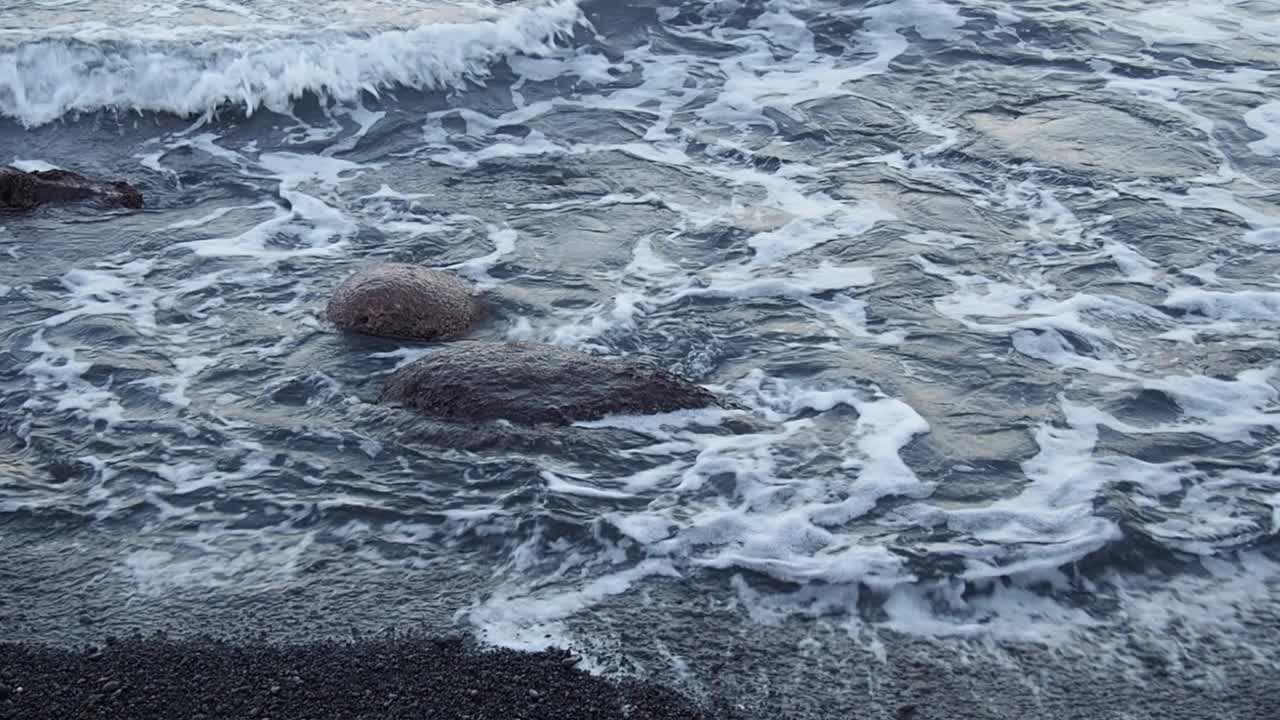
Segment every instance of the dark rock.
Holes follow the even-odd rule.
[[[12,688],[4,684],[0,684],[0,701],[3,701],[11,697],[14,693]]]
[[[122,181],[106,182],[93,180],[74,172],[63,170],[25,172],[12,167],[0,167],[0,211],[19,211],[30,210],[47,203],[94,201],[107,206],[140,209],[143,205],[143,196],[134,186]]]
[[[504,135],[513,136],[521,138],[528,136],[532,130],[528,126],[517,124],[501,125],[495,129],[494,133],[498,135]]]
[[[116,680],[110,680],[102,685],[102,690],[107,693],[113,693],[121,688],[121,683]]]
[[[535,344],[467,341],[450,345],[406,366],[390,377],[379,401],[398,404],[428,416],[467,422],[481,422],[502,419],[521,424],[570,424],[577,421],[598,419],[611,414],[648,414],[721,405],[711,392],[660,368],[635,359],[597,356],[561,347]]]
[[[48,469],[53,482],[60,484],[78,478],[82,475],[82,466],[75,461],[57,460],[49,464]]]
[[[383,337],[422,340],[444,339],[463,335],[483,314],[468,285],[451,274],[411,264],[387,263],[363,268],[348,278],[334,291],[327,309],[328,318],[339,328],[351,332]]]

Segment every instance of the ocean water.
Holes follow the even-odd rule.
[[[11,638],[75,639],[124,628],[256,629],[287,634],[406,627],[458,630],[513,647],[573,644],[601,671],[663,678],[698,693],[730,689],[777,717],[893,717],[1153,717],[1276,717],[1280,703],[1280,58],[1280,5],[1272,1],[735,0],[534,2],[333,0],[53,0],[0,3],[0,162],[28,169],[59,167],[138,184],[148,201],[142,213],[63,206],[0,219],[0,623]],[[323,318],[328,293],[353,269],[379,259],[449,268],[479,286],[493,311],[474,337],[530,340],[650,358],[736,400],[744,409],[611,418],[556,432],[447,427],[371,404],[385,377],[433,347],[340,335]]]

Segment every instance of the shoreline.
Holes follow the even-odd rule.
[[[482,647],[467,638],[386,634],[374,637],[289,642],[213,636],[178,638],[163,635],[105,638],[103,644],[76,647],[26,642],[0,642],[0,717],[5,720],[84,719],[284,720],[469,718],[478,720],[629,718],[635,720],[735,720],[749,717],[741,710],[730,710],[725,703],[703,704],[671,688],[652,683],[594,676],[577,667],[578,659],[566,650],[523,652]]]

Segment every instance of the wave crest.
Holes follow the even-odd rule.
[[[294,100],[310,93],[338,102],[356,101],[361,93],[399,86],[423,90],[446,89],[485,79],[495,63],[514,55],[547,53],[568,37],[584,18],[575,0],[551,0],[540,5],[513,7],[495,20],[441,23],[366,34],[324,33],[298,37],[183,43],[142,39],[105,42],[52,38],[0,49],[0,114],[14,119],[28,128],[46,124],[66,115],[109,109],[174,113],[183,116],[210,114],[223,106],[238,105],[250,114],[259,108],[286,112]]]

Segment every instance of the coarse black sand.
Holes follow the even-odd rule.
[[[554,720],[559,718],[700,719],[748,717],[741,708],[710,707],[659,685],[599,678],[579,669],[577,659],[567,651],[528,653],[478,648],[470,641],[454,638],[392,637],[299,643],[251,642],[211,638],[179,639],[139,636],[76,649],[50,645],[0,642],[0,716],[3,720],[88,719],[236,720],[449,718]]]

